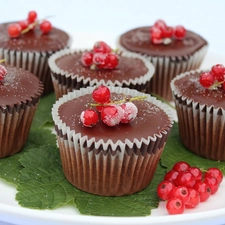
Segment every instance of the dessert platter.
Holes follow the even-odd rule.
[[[5,182],[4,180],[0,180],[0,220],[4,222],[19,225],[62,225],[60,224],[69,225],[122,225],[145,225],[149,224],[154,225],[184,225],[188,224],[197,225],[212,225],[210,224],[219,225],[224,224],[225,218],[225,201],[220,200],[225,198],[225,179],[220,185],[220,187],[216,195],[211,196],[208,200],[193,210],[187,209],[184,213],[177,215],[168,215],[166,210],[165,203],[161,201],[158,208],[151,210],[151,215],[139,217],[135,216],[128,217],[96,216],[83,215],[74,207],[67,205],[51,210],[39,210],[26,208],[19,205],[15,198],[17,192],[14,186]],[[73,42],[71,48],[91,48],[96,41],[103,40],[108,43],[113,47],[116,45],[118,38],[115,34],[101,34],[75,33],[71,35]],[[223,63],[225,60],[225,56],[221,56],[215,53],[208,52],[201,66],[202,69],[207,69],[216,64]],[[174,115],[176,114],[174,110]]]

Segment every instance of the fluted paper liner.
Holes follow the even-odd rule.
[[[5,59],[5,62],[9,65],[24,69],[29,71],[38,77],[40,81],[44,84],[44,94],[47,94],[53,91],[53,86],[51,77],[51,73],[48,64],[48,58],[56,51],[44,51],[40,52],[36,51],[19,51],[1,48],[0,49],[0,59]],[[70,37],[66,46],[65,49],[71,46],[72,41],[71,37]]]
[[[51,75],[55,92],[57,99],[65,94],[74,90],[78,90],[78,89],[86,87],[91,86],[91,87],[101,85],[125,87],[138,90],[138,91],[145,92],[148,87],[150,79],[151,79],[155,72],[155,68],[151,62],[138,54],[129,52],[117,52],[125,57],[132,58],[136,58],[141,59],[144,63],[148,71],[145,75],[137,77],[138,78],[124,80],[121,82],[117,80],[115,81],[110,80],[110,77],[103,79],[97,80],[99,79],[92,79],[89,77],[85,77],[80,74],[70,73],[59,68],[56,64],[56,60],[66,55],[70,55],[76,53],[90,51],[90,49],[65,49],[67,50],[62,50],[53,54],[49,59],[49,66],[51,70]]]
[[[127,195],[144,189],[151,181],[154,175],[160,157],[173,124],[173,114],[167,106],[159,101],[155,98],[137,91],[126,88],[116,87],[110,87],[111,92],[121,93],[132,96],[146,96],[146,101],[149,101],[156,105],[166,112],[168,116],[168,126],[166,126],[158,133],[153,136],[149,136],[147,139],[143,138],[140,140],[137,139],[131,140],[126,139],[124,142],[119,139],[115,144],[109,139],[106,143],[102,140],[96,142],[94,138],[90,139],[86,136],[82,136],[74,130],[70,130],[70,128],[63,123],[58,114],[58,108],[64,103],[70,100],[86,94],[91,93],[95,89],[92,87],[88,87],[68,93],[58,100],[54,105],[52,109],[52,114],[55,125],[62,163],[63,169],[66,177],[73,185],[82,190],[91,193],[100,195],[113,196]]]
[[[32,96],[28,97],[26,101],[22,102],[19,104],[15,104],[14,106],[0,107],[0,143],[0,158],[4,158],[4,157],[13,155],[21,151],[27,140],[32,121],[39,101],[41,95],[43,91],[42,83],[40,83],[39,91]]]
[[[155,74],[150,81],[149,87],[147,91],[147,93],[156,94],[165,99],[168,101],[172,101],[173,99],[170,87],[170,83],[173,78],[178,75],[187,71],[194,70],[199,68],[206,54],[208,49],[208,45],[205,45],[197,51],[190,55],[179,57],[166,57],[153,56],[144,54],[140,54],[150,61],[155,67]],[[125,48],[120,44],[118,39],[117,44],[119,50],[131,52]]]
[[[216,108],[213,106],[208,106],[205,104],[201,104],[193,100],[186,97],[182,96],[177,89],[174,84],[175,81],[191,73],[196,73],[196,71],[191,71],[182,74],[173,79],[171,83],[171,89],[172,89],[177,112],[179,129],[180,138],[185,147],[197,155],[210,159],[214,160],[225,161],[225,111],[222,107]]]

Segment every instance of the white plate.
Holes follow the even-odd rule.
[[[206,202],[202,203],[195,209],[185,210],[185,213],[181,215],[168,215],[165,208],[165,203],[161,202],[158,208],[153,210],[151,216],[141,217],[113,217],[87,216],[81,215],[74,207],[66,206],[53,210],[33,210],[19,206],[15,198],[16,191],[15,187],[8,184],[2,180],[0,180],[0,220],[6,222],[19,225],[87,225],[148,225],[190,225],[188,224],[197,225],[220,225],[224,223],[225,219],[225,195],[225,179],[222,183],[219,190],[215,195],[210,197]],[[81,48],[86,47],[92,47],[94,42],[99,40],[103,40],[113,46],[116,38],[111,35],[100,34],[96,35],[84,34],[74,34],[73,36],[74,41],[73,48],[77,47]],[[225,62],[225,57],[210,52],[206,57],[202,65],[202,68],[210,68],[212,65]]]

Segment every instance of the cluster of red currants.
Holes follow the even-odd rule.
[[[200,76],[200,80],[199,80],[201,85],[206,88],[213,88],[221,86],[225,91],[225,67],[221,64],[217,64],[213,66],[209,72],[202,72]]]
[[[97,111],[93,109],[87,109],[81,112],[80,119],[82,123],[85,127],[92,127],[98,122],[100,114],[101,119],[106,125],[110,126],[114,126],[120,123],[128,123],[135,119],[137,115],[138,111],[138,110],[135,104],[131,102],[132,100],[137,99],[137,98],[130,99],[131,101],[126,100],[128,99],[124,99],[115,102],[111,101],[111,94],[109,88],[106,86],[102,85],[92,91],[92,97],[96,104],[91,104],[92,106],[96,106]]]
[[[81,61],[83,65],[91,68],[92,69],[100,68],[107,69],[113,69],[117,66],[119,62],[119,58],[118,56],[112,49],[108,44],[102,41],[99,41],[95,43],[92,51],[82,53]]]
[[[37,13],[34,11],[30,11],[28,14],[28,15],[27,19],[23,20],[20,21],[15,23],[9,24],[8,29],[8,35],[12,38],[16,38],[30,30],[33,30],[39,23],[39,27],[42,32],[42,33],[46,34],[50,32],[52,29],[52,24],[47,20],[37,20]]]
[[[207,200],[212,194],[216,193],[223,178],[222,172],[217,168],[210,168],[204,173],[197,167],[191,167],[187,162],[182,161],[175,163],[172,169],[165,176],[163,181],[158,185],[157,192],[160,199],[167,201],[166,208],[169,214],[180,214],[184,212],[185,208],[195,208],[199,203]]]
[[[167,41],[172,39],[170,38],[174,38],[180,40],[184,38],[186,34],[186,30],[183,26],[179,25],[174,27],[168,26],[167,25],[164,20],[157,20],[154,24],[150,29],[150,37],[153,44],[159,44],[163,43],[166,44],[171,43]]]

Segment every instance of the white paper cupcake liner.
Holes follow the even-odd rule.
[[[137,89],[139,91],[145,92],[148,87],[148,83],[152,78],[155,72],[155,68],[151,62],[138,54],[129,52],[117,52],[125,57],[132,58],[136,58],[141,59],[144,63],[148,71],[145,75],[138,77],[134,79],[124,80],[122,82],[117,80],[115,81],[110,80],[110,78],[106,79],[92,79],[89,77],[85,77],[80,74],[72,74],[59,68],[55,62],[58,58],[64,57],[62,56],[73,54],[77,52],[81,52],[90,51],[90,49],[75,49],[71,50],[67,48],[66,50],[62,50],[52,55],[49,59],[49,66],[51,70],[51,74],[55,92],[57,97],[57,99],[63,95],[73,90],[77,90],[83,87],[103,85],[109,86],[113,86],[126,87],[133,89]]]
[[[205,104],[201,104],[191,99],[185,97],[181,95],[174,85],[175,81],[191,73],[196,73],[196,71],[191,71],[182,74],[173,79],[171,83],[171,89],[172,89],[177,112],[180,138],[182,142],[187,149],[200,156],[210,159],[214,160],[225,161],[225,153],[224,149],[225,143],[225,132],[224,134],[225,126],[225,111],[222,107],[216,108],[213,106],[208,106]]]
[[[168,125],[163,128],[161,132],[147,138],[130,140],[126,139],[124,142],[119,140],[115,143],[110,140],[104,142],[103,140],[95,141],[95,138],[90,139],[86,136],[82,137],[80,133],[70,129],[65,123],[63,123],[58,114],[58,109],[60,105],[70,100],[89,93],[93,93],[94,87],[88,87],[68,93],[58,100],[54,105],[52,109],[52,114],[55,125],[64,173],[67,179],[75,186],[83,190],[94,194],[114,196],[131,194],[141,190],[147,186],[153,177],[156,168],[173,123],[173,113],[168,107],[155,98],[137,91],[126,88],[116,87],[110,87],[111,92],[121,93],[133,96],[146,96],[146,100],[151,102],[159,107],[168,114]]]
[[[158,95],[168,101],[172,101],[172,95],[170,87],[170,81],[176,76],[186,71],[194,70],[199,68],[206,54],[208,49],[208,45],[205,45],[193,54],[191,55],[179,57],[164,57],[152,56],[144,54],[139,54],[147,58],[155,67],[155,74],[150,81],[149,88],[147,92],[149,93]],[[122,50],[123,51],[130,51],[126,49],[119,43],[119,39],[117,42],[118,49]]]

